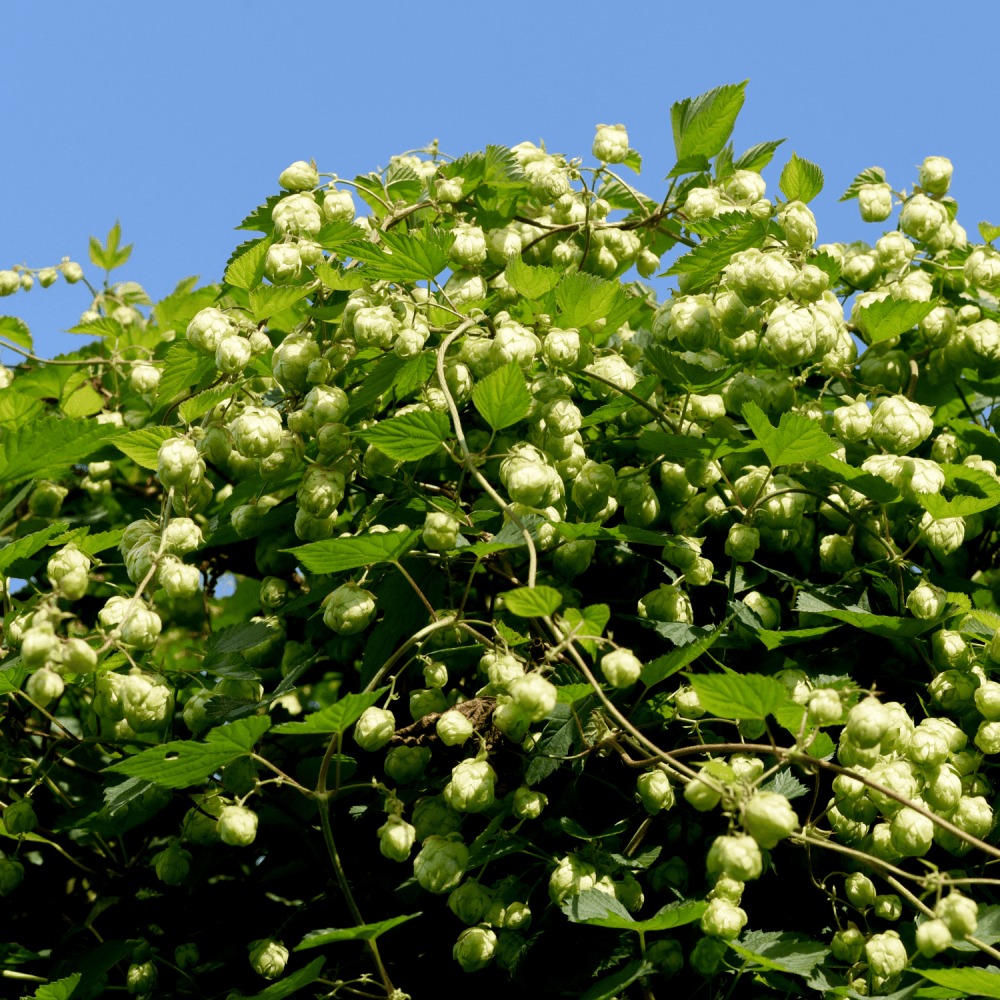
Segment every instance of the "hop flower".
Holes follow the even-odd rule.
[[[731,526],[726,539],[724,548],[725,554],[734,558],[739,562],[744,562],[752,560],[760,543],[760,534],[757,529],[745,524],[738,523]]]
[[[85,554],[79,551],[75,545],[71,544],[61,549],[48,560],[47,571],[50,580],[62,595],[71,600],[81,599],[86,592],[89,582],[90,561]]]
[[[859,960],[865,944],[864,935],[855,927],[851,927],[846,930],[837,932],[831,941],[831,950],[835,958],[843,962],[853,965]]]
[[[310,364],[319,358],[320,354],[319,348],[315,341],[304,335],[288,335],[274,351],[271,363],[272,375],[282,388],[294,392],[306,391],[308,384],[307,377]]]
[[[377,832],[380,839],[380,851],[383,856],[391,860],[402,862],[407,860],[415,840],[416,832],[414,827],[397,816],[391,816],[387,821]]]
[[[282,171],[279,177],[279,184],[288,191],[299,192],[311,190],[319,184],[319,175],[314,164],[301,160],[293,163]]]
[[[461,762],[453,768],[451,779],[445,787],[442,793],[446,802],[457,811],[475,813],[485,810],[493,803],[496,776],[491,766],[485,761],[470,760]]]
[[[789,201],[782,208],[778,215],[778,221],[784,230],[788,244],[792,249],[800,250],[813,246],[818,236],[818,230],[814,216],[810,209],[801,201]]]
[[[711,900],[701,919],[700,925],[703,932],[707,935],[727,941],[737,937],[747,922],[748,916],[744,910],[722,898],[716,898]]]
[[[892,189],[888,183],[862,184],[858,190],[858,200],[862,220],[866,222],[880,222],[888,218],[892,211]]]
[[[548,888],[550,898],[558,907],[569,897],[578,895],[585,890],[593,888],[597,881],[596,869],[590,864],[571,852],[561,859],[550,876]]]
[[[252,458],[263,458],[271,454],[278,446],[281,440],[282,432],[281,418],[277,411],[269,407],[247,406],[233,423],[232,428],[235,447],[242,456]]]
[[[659,589],[648,593],[638,602],[638,613],[640,617],[661,621],[678,621],[693,624],[693,611],[689,598],[680,589],[668,584],[660,584]]]
[[[675,803],[675,793],[667,775],[658,768],[638,776],[637,783],[636,799],[642,803],[647,812],[651,815],[655,815],[662,811],[671,809]]]
[[[59,699],[63,694],[65,687],[64,681],[60,675],[46,666],[42,666],[28,677],[25,685],[28,696],[37,704],[44,707]]]
[[[2,814],[3,825],[8,833],[13,836],[19,836],[32,831],[37,825],[37,818],[34,812],[31,799],[23,798],[7,805]]]
[[[249,953],[249,960],[253,970],[267,980],[276,979],[283,973],[289,956],[289,951],[281,942],[271,938],[266,938],[253,941],[248,945]]]
[[[144,962],[131,964],[127,970],[126,981],[127,990],[131,995],[151,992],[157,986],[158,976],[156,965],[151,959]]]
[[[706,861],[706,869],[709,877],[724,875],[739,882],[744,882],[756,879],[761,875],[763,863],[761,852],[756,840],[749,835],[717,836],[709,849]]]
[[[902,807],[891,819],[891,841],[893,848],[905,857],[923,856],[930,849],[933,839],[934,823],[924,815],[909,807]]]
[[[922,194],[917,194],[906,201],[901,211],[899,221],[902,231],[914,239],[925,242],[939,229],[948,223],[948,214],[946,208],[939,202],[933,200]]]
[[[385,775],[399,784],[406,784],[419,778],[423,773],[430,759],[431,753],[430,749],[426,747],[397,746],[388,753],[383,765]]]
[[[448,746],[463,745],[474,732],[473,723],[459,711],[451,710],[441,714],[436,723],[436,733],[443,743]]]
[[[933,430],[933,422],[921,405],[910,402],[905,396],[897,395],[881,402],[873,413],[871,434],[872,440],[878,445],[895,454],[902,455],[916,447],[929,437]]]
[[[265,276],[275,285],[291,284],[299,281],[302,276],[302,259],[298,246],[291,243],[278,243],[270,246],[265,256],[264,271]]]
[[[184,438],[175,437],[165,441],[159,446],[158,455],[157,477],[164,487],[183,487],[196,485],[201,481],[203,466],[196,447],[192,442]]]
[[[320,231],[322,224],[320,209],[313,195],[305,193],[297,193],[282,198],[273,208],[271,213],[276,233],[280,236],[289,235],[314,238]]]
[[[556,705],[558,691],[554,685],[537,674],[533,673],[517,678],[507,686],[516,706],[530,722],[538,722],[547,717]]]
[[[425,839],[421,850],[414,860],[414,874],[421,887],[430,892],[437,894],[449,892],[458,886],[465,873],[469,858],[469,850],[461,840],[432,835]]]
[[[483,920],[492,902],[491,893],[486,889],[474,878],[470,878],[450,893],[447,902],[449,908],[453,914],[469,926],[477,924]]]
[[[856,907],[860,909],[867,909],[874,904],[876,897],[876,889],[874,883],[862,873],[857,872],[848,876],[845,882],[845,893],[849,901]]]
[[[643,663],[629,650],[617,649],[603,656],[600,664],[602,673],[606,680],[615,688],[623,689],[632,686],[639,679]]]
[[[906,951],[897,933],[892,930],[875,934],[865,943],[865,956],[875,974],[883,978],[887,978],[902,972],[906,965],[907,959]]]
[[[155,732],[165,725],[173,709],[173,696],[170,688],[155,675],[144,675],[140,673],[131,673],[122,678],[121,687],[121,697],[125,720],[135,733]]]
[[[142,606],[137,606],[127,618],[123,618],[121,628],[121,640],[125,643],[141,649],[151,649],[155,644],[162,630],[162,623],[160,617],[154,612]]]
[[[218,833],[223,843],[232,846],[248,846],[255,840],[258,823],[258,815],[244,806],[225,806],[218,817]]]
[[[924,189],[936,194],[944,194],[948,191],[953,170],[950,160],[944,157],[932,156],[925,158],[921,166],[919,176],[919,183]]]
[[[166,884],[172,886],[181,884],[188,875],[190,868],[191,853],[181,848],[179,843],[175,841],[165,849],[156,854],[152,860],[158,878]]]
[[[513,801],[513,812],[519,819],[537,819],[548,803],[547,795],[524,786],[523,786],[515,791]]]
[[[625,127],[620,125],[598,125],[592,149],[593,156],[597,159],[606,163],[614,164],[623,163],[628,155],[628,136]]]
[[[976,902],[953,889],[948,895],[939,900],[935,908],[935,915],[945,923],[951,935],[960,940],[964,939],[965,935],[975,935],[978,923],[978,906]]]
[[[471,927],[462,931],[453,949],[453,957],[466,972],[476,972],[488,966],[493,959],[497,949],[497,938],[493,931],[486,927]]]
[[[433,551],[447,551],[456,547],[461,526],[459,521],[450,514],[436,511],[431,511],[426,514],[422,537],[427,548]]]
[[[378,750],[385,746],[393,736],[396,726],[395,719],[392,713],[387,710],[372,706],[365,710],[359,718],[355,726],[354,739],[362,749],[370,752]]]
[[[846,723],[847,739],[856,746],[863,748],[870,748],[879,745],[889,725],[889,714],[878,700],[873,697],[869,697],[855,705],[847,714]]]
[[[350,222],[354,220],[356,211],[351,192],[343,191],[330,187],[325,191],[321,209],[323,217],[327,222],[336,222],[341,221]]]

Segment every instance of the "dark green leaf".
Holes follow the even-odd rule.
[[[244,650],[260,644],[267,640],[274,630],[271,626],[263,622],[248,622],[229,626],[210,634],[205,644],[204,650],[206,655],[217,655]]]
[[[213,357],[197,350],[185,340],[173,345],[167,353],[163,368],[163,373],[157,388],[157,395],[160,400],[168,402],[182,392],[187,393],[197,388],[208,375],[215,376],[217,372]]]
[[[743,416],[767,455],[772,467],[803,462],[824,457],[836,449],[836,444],[822,429],[817,421],[796,413],[785,413],[781,415],[778,427],[774,428],[764,413],[756,403],[750,402],[743,407]]]
[[[518,422],[528,413],[532,400],[525,384],[525,380],[517,361],[512,361],[505,367],[498,369],[474,385],[472,396],[473,402],[480,414],[494,430],[501,430]]]
[[[734,161],[733,165],[736,169],[749,170],[760,173],[763,168],[769,164],[777,148],[786,140],[783,139],[759,143],[751,147],[743,153]]]
[[[367,924],[344,929],[327,929],[313,931],[305,935],[299,945],[295,947],[292,951],[300,951],[342,941],[359,940],[374,940],[389,930],[399,925],[423,915],[419,912],[413,914],[394,917],[372,924]]]
[[[733,254],[759,245],[774,227],[773,223],[755,219],[752,221],[738,224],[717,235],[709,237],[691,251],[678,258],[664,274],[669,275],[690,274],[692,287],[701,287],[728,265]]]
[[[863,472],[859,469],[843,462],[831,454],[822,456],[815,460],[819,465],[836,475],[838,480],[848,485],[854,490],[879,503],[889,503],[899,499],[900,494],[898,490],[879,476]]]
[[[585,427],[611,421],[638,404],[631,397],[620,395],[611,401],[596,408],[583,419],[581,426]],[[654,374],[648,376],[639,382],[632,390],[632,394],[646,401],[661,381],[660,377]]]
[[[750,931],[744,934],[739,941],[728,943],[732,949],[755,964],[767,969],[799,975],[808,975],[830,952],[829,946],[800,934],[785,931],[775,932]]]
[[[936,302],[917,302],[889,297],[875,302],[858,310],[856,322],[858,328],[867,338],[872,345],[895,337],[913,328],[935,308]]]
[[[885,182],[885,171],[879,166],[867,168],[857,175],[843,195],[838,199],[840,202],[856,198],[862,185],[869,184],[877,184]]]
[[[39,986],[33,996],[35,1000],[69,1000],[81,978],[81,973],[77,972],[65,978]]]
[[[272,729],[273,733],[287,735],[306,735],[320,733],[338,733],[343,732],[353,725],[365,710],[374,705],[389,688],[383,687],[371,692],[349,694],[324,709],[306,716],[302,722],[290,722],[279,725]]]
[[[653,545],[662,547],[674,537],[667,533],[621,524],[608,527],[592,522],[571,523],[567,522],[558,522],[556,526],[560,534],[567,539],[574,540],[580,538]]]
[[[17,433],[4,435],[0,457],[0,483],[10,483],[32,478],[57,477],[69,466],[83,461],[122,432],[116,427],[91,421],[76,420],[51,415],[20,428]]]
[[[398,372],[408,362],[394,353],[388,353],[383,356],[369,373],[365,377],[359,388],[351,394],[348,412],[348,418],[375,403],[379,397],[391,388]]]
[[[936,519],[961,516],[965,517],[991,509],[1000,504],[1000,483],[986,471],[960,465],[946,464],[942,466],[946,481],[945,488],[958,493],[949,501],[941,494],[917,494],[917,498],[923,507]]]
[[[878,636],[898,639],[915,637],[939,625],[938,620],[894,617],[874,614],[857,609],[842,609],[833,607],[817,595],[800,591],[796,604],[796,610],[828,616]]]
[[[229,382],[207,389],[192,396],[179,405],[178,411],[182,419],[187,423],[191,423],[208,412],[218,404],[240,391],[244,383],[240,382],[233,383]]]
[[[362,432],[361,437],[391,459],[398,461],[415,461],[435,453],[443,442],[451,435],[451,425],[447,415],[433,411],[415,411],[383,420]]]
[[[695,675],[690,678],[702,706],[710,715],[728,719],[763,719],[786,701],[787,695],[782,683],[772,677],[756,674],[726,674]]]
[[[680,354],[658,346],[651,345],[645,348],[643,355],[644,361],[650,364],[672,383],[687,392],[702,393],[721,384],[743,367],[739,364],[720,368],[708,368],[702,365],[688,360]]]
[[[524,618],[545,616],[553,614],[562,602],[562,596],[558,590],[547,586],[538,586],[534,588],[523,587],[504,593],[505,606],[514,614]]]
[[[509,259],[505,271],[507,282],[521,294],[531,299],[539,299],[556,287],[562,277],[560,273],[553,268],[529,265],[523,262],[519,254]]]
[[[565,620],[570,630],[575,630],[575,634],[583,636],[601,636],[610,619],[610,607],[605,604],[589,605],[582,609],[570,608],[565,609],[562,616]],[[582,639],[579,644],[593,657],[597,657],[597,643],[589,639]]]
[[[835,285],[840,276],[842,268],[840,262],[829,255],[825,251],[810,258],[808,262],[826,273],[829,278],[831,286]]]
[[[417,233],[407,234],[394,231],[379,231],[381,245],[365,240],[353,240],[343,245],[343,254],[366,263],[366,272],[380,280],[399,281],[431,280],[448,266],[448,253],[455,238],[454,234],[428,228]]]
[[[155,782],[167,788],[182,788],[199,782],[235,758],[251,753],[254,745],[270,726],[270,718],[265,716],[239,720],[228,725],[213,729],[208,733],[203,743],[190,740],[169,742],[146,750],[136,755],[110,765],[106,770]]]
[[[692,173],[707,172],[709,169],[709,161],[707,156],[699,154],[693,156],[687,157],[678,161],[664,179],[666,180]]]
[[[702,438],[695,438],[682,435],[669,434],[658,431],[645,430],[640,434],[639,448],[655,455],[662,455],[670,461],[684,462],[691,458],[720,458],[726,455],[757,450],[760,446],[754,441],[741,441],[736,439]]]
[[[401,399],[407,396],[415,390],[428,382],[435,368],[436,356],[434,351],[424,351],[419,354],[409,358],[395,372],[392,385],[396,392],[397,399]]]
[[[615,306],[620,286],[617,282],[606,281],[596,276],[580,272],[574,272],[563,278],[558,285],[555,292],[556,302],[560,310],[559,322],[561,326],[568,328],[577,328],[585,326],[607,316]]]
[[[757,638],[765,645],[768,650],[772,650],[809,641],[814,638],[828,634],[840,626],[822,626],[813,628],[783,631],[758,629],[756,633]]]
[[[581,996],[579,1000],[610,1000],[621,995],[624,990],[634,981],[655,971],[655,966],[641,958],[632,961],[616,969],[593,985]]]
[[[798,158],[794,151],[792,157],[782,170],[779,186],[790,202],[796,200],[807,203],[817,196],[823,188],[824,180],[822,171],[816,163]]]
[[[394,562],[412,549],[420,535],[420,529],[405,532],[392,532],[341,538],[333,538],[304,545],[289,550],[302,565],[316,573],[337,573],[381,562]]]
[[[250,1000],[283,1000],[316,981],[319,976],[325,961],[325,957],[319,957],[304,968],[284,977],[261,992],[247,999]]]
[[[44,408],[43,400],[15,391],[12,387],[0,391],[0,425],[10,431],[15,431],[29,421],[33,420]]]
[[[962,997],[977,997],[1000,998],[1000,974],[981,968],[967,967],[965,968],[921,968],[916,970],[925,978],[941,986],[960,991]]]
[[[671,119],[674,142],[678,160],[697,155],[714,156],[724,147],[731,134],[737,117],[745,98],[744,92],[747,81],[741,83],[717,87],[696,98],[687,98],[671,106]]]
[[[728,615],[711,633],[644,664],[640,678],[646,688],[652,687],[690,664],[706,651],[726,630],[733,615]]]

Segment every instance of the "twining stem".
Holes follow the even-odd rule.
[[[356,926],[363,926],[365,922],[355,901],[345,874],[334,839],[330,819],[330,802],[332,795],[327,789],[327,781],[330,765],[335,749],[339,744],[342,734],[338,732],[330,740],[320,768],[315,795],[318,802],[320,821],[325,842],[338,884],[346,900]],[[375,940],[366,939],[365,944],[377,968],[387,996],[392,996],[394,988],[383,963]]]

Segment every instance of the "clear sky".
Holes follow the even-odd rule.
[[[758,141],[789,137],[764,174],[772,191],[791,150],[823,167],[827,187],[814,203],[822,242],[880,237],[882,226],[861,224],[856,203],[835,201],[859,170],[879,164],[896,189],[912,187],[917,166],[926,155],[948,155],[956,165],[952,189],[971,239],[983,218],[998,222],[996,78],[990,46],[1000,27],[1000,4],[989,2],[799,2],[717,0],[712,4],[539,0],[340,3],[191,2],[52,2],[5,19],[0,79],[5,97],[0,146],[0,267],[51,265],[69,254],[94,281],[101,274],[87,259],[87,236],[104,234],[120,218],[124,241],[136,244],[131,261],[115,275],[142,283],[155,300],[187,274],[219,279],[230,251],[244,237],[232,228],[276,187],[277,174],[293,160],[315,158],[321,170],[348,176],[388,163],[390,155],[437,139],[448,154],[543,137],[549,150],[588,156],[596,122],[623,123],[645,162],[639,186],[653,196],[675,161],[669,122],[670,103],[725,83],[751,79],[734,138],[737,153]],[[81,338],[63,333],[90,304],[85,286],[58,284],[0,300],[0,312],[27,320],[42,354],[78,347]]]

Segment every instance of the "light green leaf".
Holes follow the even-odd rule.
[[[810,161],[798,158],[794,151],[792,157],[782,170],[779,186],[790,202],[796,200],[807,203],[817,196],[824,186],[824,179],[822,171],[819,166]]]
[[[697,155],[711,157],[719,153],[728,141],[745,97],[746,80],[741,83],[717,87],[696,98],[687,98],[671,106],[671,120],[674,142],[678,160]]]
[[[575,630],[577,635],[586,636],[601,636],[610,619],[610,607],[605,604],[589,605],[582,609],[566,608],[562,615],[570,630]],[[591,639],[579,640],[581,646],[594,658],[598,652],[597,643]]]
[[[364,378],[363,382],[349,397],[348,419],[359,411],[364,409],[376,402],[378,398],[392,387],[397,374],[408,362],[394,353],[389,353],[384,355]]]
[[[704,173],[709,171],[710,165],[708,157],[704,155],[699,154],[693,156],[687,157],[678,161],[663,180],[671,179],[693,173]]]
[[[534,588],[523,587],[504,593],[505,605],[512,613],[521,617],[537,617],[550,615],[555,612],[562,602],[562,596],[558,590],[547,586],[538,586]]]
[[[325,248],[338,250],[353,239],[364,238],[365,232],[361,227],[345,220],[334,222],[324,223],[314,240]]]
[[[164,360],[163,372],[157,388],[157,396],[161,401],[168,402],[182,392],[186,394],[197,387],[207,375],[216,375],[215,358],[195,349],[185,339],[171,346]]]
[[[623,930],[649,932],[663,931],[686,925],[700,919],[708,905],[705,901],[679,900],[660,908],[652,917],[639,921],[635,920],[616,898],[597,889],[588,889],[575,896],[568,897],[560,907],[572,922]]]
[[[353,290],[363,288],[366,280],[360,271],[355,269],[347,270],[324,261],[314,267],[314,271],[325,286],[333,290]]]
[[[921,968],[916,970],[925,978],[941,986],[961,991],[961,996],[972,997],[1000,998],[1000,974],[981,968],[967,967],[965,968]]]
[[[287,309],[310,293],[311,289],[307,286],[261,286],[250,292],[250,303],[256,320],[261,321]]]
[[[210,730],[204,742],[189,740],[169,742],[149,749],[109,766],[106,770],[155,782],[167,788],[182,788],[201,781],[232,760],[252,752],[253,747],[270,726],[270,718],[253,716]]]
[[[81,462],[121,433],[119,429],[110,425],[62,418],[50,415],[4,437],[0,459],[0,484],[31,478],[57,477],[70,465]]]
[[[345,929],[326,929],[313,931],[305,935],[299,945],[295,947],[292,951],[300,951],[342,941],[359,940],[374,940],[392,928],[423,915],[421,911],[413,914],[396,916],[373,924],[367,924]]]
[[[353,725],[365,710],[375,704],[389,688],[383,687],[374,691],[349,694],[323,709],[306,716],[303,721],[284,723],[271,729],[273,733],[287,735],[306,735],[320,733],[336,733],[343,732]]]
[[[848,485],[854,490],[879,503],[889,503],[899,499],[900,493],[896,488],[880,477],[863,471],[842,461],[831,454],[819,457],[816,461],[819,465],[836,474],[838,480]]]
[[[691,251],[678,258],[666,272],[667,276],[686,274],[691,276],[690,282],[693,287],[701,287],[728,265],[733,254],[759,245],[772,230],[778,230],[775,223],[755,219],[748,222],[739,223],[718,234],[707,238]]]
[[[246,1000],[283,1000],[316,981],[319,977],[325,962],[325,957],[319,957],[304,968],[282,978],[261,992]]]
[[[81,978],[82,973],[77,972],[65,978],[39,986],[33,996],[35,1000],[69,1000]]]
[[[526,387],[524,377],[517,362],[512,360],[506,367],[498,369],[476,383],[473,388],[472,396],[473,402],[480,414],[494,430],[501,430],[518,422],[526,415],[531,405],[531,397]]]
[[[31,352],[33,351],[33,341],[28,325],[22,320],[16,317],[6,316],[0,316],[0,336]]]
[[[633,149],[629,149],[623,163],[638,175],[641,175],[642,158],[640,153]]]
[[[226,269],[224,279],[230,285],[249,291],[256,288],[261,282],[263,277],[266,254],[272,242],[271,236],[254,241],[248,249],[233,260]]]
[[[61,404],[61,408],[66,415],[72,418],[87,417],[99,412],[104,406],[104,398],[87,382],[82,385],[69,395]]]
[[[574,540],[579,538],[653,545],[661,547],[675,537],[668,533],[622,524],[607,527],[593,522],[556,522],[556,528],[564,538]]]
[[[656,970],[651,963],[640,958],[632,961],[616,969],[593,985],[581,996],[579,1000],[611,1000],[621,995],[626,988],[637,979]]]
[[[406,532],[391,532],[355,537],[327,539],[284,551],[290,551],[302,565],[316,573],[337,573],[380,562],[394,562],[413,548],[420,535],[420,530],[416,529]]]
[[[885,182],[885,171],[880,167],[875,166],[867,168],[857,175],[843,195],[838,200],[842,202],[851,199],[856,198],[862,185],[867,184],[876,184]]]
[[[755,402],[744,405],[742,412],[744,418],[767,455],[772,467],[799,463],[828,455],[836,449],[836,444],[822,429],[816,421],[798,413],[785,413],[781,415],[778,427],[774,428],[765,414]]]
[[[392,385],[396,392],[396,399],[402,399],[418,388],[426,384],[435,369],[436,355],[434,351],[428,350],[407,359],[402,366],[395,370]]]
[[[1000,235],[1000,227],[985,221],[978,224],[978,229],[981,236],[985,243],[990,244]]]
[[[115,439],[114,443],[117,448],[143,468],[154,470],[158,467],[158,450],[165,441],[177,436],[177,428],[155,425],[126,433]]]
[[[109,271],[123,265],[129,259],[133,245],[128,245],[119,249],[121,231],[119,222],[116,222],[107,235],[106,247],[102,245],[96,237],[91,236],[89,240],[89,252],[91,261],[97,266]]]
[[[552,268],[541,266],[535,266],[524,263],[519,254],[509,259],[505,271],[507,282],[521,294],[531,299],[538,299],[545,295],[557,286],[562,276],[559,272]]]
[[[20,427],[32,420],[44,409],[44,404],[41,400],[17,391],[12,388],[0,390],[0,425],[8,430],[16,431]]]
[[[748,170],[760,173],[763,168],[769,164],[776,150],[786,139],[759,143],[749,148],[734,161],[733,165],[736,170]]]
[[[119,528],[86,536],[77,542],[78,549],[90,555],[94,555],[98,553],[118,546],[124,533],[125,528]]]
[[[688,392],[702,393],[721,384],[742,368],[740,364],[718,368],[710,368],[687,360],[680,354],[661,347],[651,345],[645,348],[643,354],[644,362],[648,362],[673,384]]]
[[[31,491],[34,485],[33,481],[29,481],[13,493],[7,500],[0,512],[0,528],[6,527],[19,505],[28,495]]]
[[[751,440],[746,440],[715,438],[695,438],[682,435],[669,434],[659,431],[644,430],[639,437],[639,448],[654,455],[661,455],[669,460],[683,463],[692,458],[720,458],[730,454],[747,452],[759,449],[759,444]]]
[[[575,272],[568,275],[561,280],[555,291],[556,302],[561,312],[559,319],[560,325],[567,328],[577,328],[585,326],[607,316],[615,306],[620,287],[617,282],[606,281],[596,276],[580,272]]]
[[[960,465],[946,464],[942,466],[945,476],[945,489],[957,492],[956,496],[947,501],[942,494],[916,494],[917,498],[923,507],[936,519],[961,516],[965,517],[991,509],[1000,504],[1000,483],[986,471]]]
[[[372,243],[366,239],[349,241],[343,245],[342,250],[345,255],[366,263],[365,274],[375,279],[398,281],[432,280],[448,266],[448,254],[455,238],[454,234],[428,227],[415,233],[402,233],[391,230],[379,232],[381,244]]]
[[[415,461],[435,453],[443,442],[451,435],[451,425],[447,415],[438,412],[414,411],[398,416],[382,420],[363,432],[361,437],[391,459],[398,461]]]
[[[676,673],[694,661],[713,645],[728,627],[733,614],[729,614],[711,633],[683,646],[678,647],[643,665],[640,678],[647,689]]]
[[[744,934],[741,940],[729,942],[729,947],[761,968],[804,976],[808,976],[816,965],[831,952],[829,946],[800,934],[786,931],[772,932],[751,931]]]
[[[808,263],[818,268],[828,275],[830,286],[835,285],[840,276],[842,270],[841,263],[824,251],[809,258]]]
[[[756,674],[727,674],[693,675],[690,679],[702,706],[708,714],[724,719],[763,719],[788,699],[782,683],[773,677]]]
[[[936,302],[917,302],[890,297],[873,303],[858,310],[856,325],[872,345],[895,337],[913,328],[935,308]]]
[[[205,644],[204,650],[206,658],[210,655],[217,655],[249,649],[266,641],[275,630],[265,622],[245,622],[226,627],[210,634]]]
[[[182,419],[189,424],[193,422],[217,405],[229,398],[239,390],[244,383],[242,382],[228,383],[207,389],[192,396],[179,405],[178,411]]]
[[[557,690],[557,699],[558,703],[571,704],[594,693],[593,687],[588,683],[579,683],[567,685],[559,686]]]

